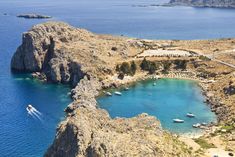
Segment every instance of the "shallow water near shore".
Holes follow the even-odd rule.
[[[161,121],[162,127],[174,133],[181,134],[198,134],[203,131],[200,129],[196,129],[192,127],[193,124],[205,122],[207,123],[216,122],[216,116],[210,109],[208,105],[203,102],[205,99],[201,92],[200,88],[195,81],[188,80],[172,79],[159,79],[158,81],[150,80],[139,82],[132,87],[128,91],[122,90],[122,96],[112,95],[114,96],[104,96],[97,99],[100,107],[107,110],[112,117],[132,117],[144,112],[157,117]],[[183,119],[186,122],[182,123],[173,123],[172,119],[175,118]],[[197,116],[194,118],[189,118],[185,115],[189,112],[191,112]],[[156,85],[152,84],[156,83]]]

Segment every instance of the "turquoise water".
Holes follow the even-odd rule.
[[[202,95],[201,91],[196,82],[187,80],[169,79],[161,79],[156,81],[151,80],[138,83],[127,91],[122,91],[122,96],[118,96],[114,95],[112,97],[106,96],[98,98],[97,100],[101,108],[106,109],[112,117],[132,117],[144,112],[157,117],[161,121],[162,127],[172,132],[181,134],[184,133],[198,133],[202,130],[193,128],[192,127],[193,124],[205,122],[208,123],[212,122],[216,122],[216,117],[214,113],[210,111],[210,107],[202,102],[206,99]],[[186,121],[183,123],[173,123],[171,119],[178,118]],[[195,113],[196,117],[194,118],[189,118],[185,116],[189,112]],[[152,86],[154,82],[156,82],[156,86]]]
[[[0,98],[0,156],[35,157],[42,156],[46,149],[52,142],[55,134],[55,130],[58,123],[64,116],[63,110],[71,100],[67,94],[69,87],[58,85],[47,85],[28,79],[28,75],[12,75],[10,69],[10,60],[17,47],[21,43],[22,33],[29,29],[34,25],[48,20],[32,20],[15,17],[17,14],[33,12],[53,16],[52,20],[60,20],[65,21],[77,27],[82,27],[97,33],[104,33],[154,39],[204,39],[226,37],[235,37],[235,32],[234,28],[235,22],[235,9],[229,9],[194,8],[188,7],[134,7],[131,5],[145,4],[147,5],[164,2],[163,1],[147,0],[65,0],[0,0]],[[42,122],[29,116],[25,110],[26,104],[32,103],[42,114]],[[138,112],[143,112],[148,109],[142,107],[143,111]],[[8,14],[5,17],[4,13]]]

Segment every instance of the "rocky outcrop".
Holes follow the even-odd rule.
[[[128,119],[119,118],[115,119],[110,119],[106,111],[100,109],[96,109],[84,107],[79,107],[76,111],[74,116],[70,117],[59,126],[57,134],[53,144],[48,150],[45,156],[48,157],[77,157],[84,156],[91,157],[114,156],[162,156],[166,157],[179,156],[190,156],[186,149],[182,151],[185,146],[174,137],[162,131],[160,124],[155,118],[146,114],[142,114],[136,117]]]
[[[235,8],[235,0],[170,0],[169,4],[172,5],[184,5],[188,6],[203,7],[209,7],[226,8]]]
[[[44,19],[51,18],[51,16],[42,15],[38,14],[21,14],[16,16],[20,18],[33,19]]]
[[[68,42],[73,40],[73,32],[72,27],[64,23],[59,23],[56,25],[50,24],[52,23],[48,23],[43,25],[38,25],[32,28],[30,31],[23,34],[23,41],[21,46],[19,46],[11,61],[11,66],[12,70],[16,71],[35,72],[41,72],[46,74],[47,80],[52,82],[71,83],[72,85],[76,85],[80,79],[84,77],[84,73],[81,69],[81,66],[79,62],[73,60],[69,54],[70,53],[63,52],[67,50],[59,48],[61,41],[66,41]]]
[[[110,74],[117,61],[132,55],[133,50],[136,50],[130,44],[125,41],[128,39],[101,35],[96,35],[85,30],[76,28],[62,22],[48,22],[46,23],[37,25],[27,32],[23,34],[23,41],[16,51],[11,62],[11,67],[13,71],[36,72],[44,73],[47,77],[47,81],[59,83],[69,83],[75,86],[84,75],[104,76],[99,74],[109,73]],[[112,50],[115,45],[116,49]]]
[[[78,107],[68,116],[66,120],[61,123],[57,130],[56,138],[51,146],[47,151],[45,155],[47,157],[79,157],[84,156],[91,157],[114,156],[163,156],[167,157],[178,156],[185,157],[190,155],[185,145],[177,140],[177,138],[162,130],[160,123],[155,117],[144,114],[139,115],[136,117],[128,119],[122,118],[111,119],[106,111],[101,109],[96,109],[96,102],[94,102],[93,98],[89,98],[89,94],[85,96],[83,94],[82,98],[72,104]],[[80,87],[81,91],[87,91],[86,87]],[[94,84],[87,80],[82,80],[88,84]]]

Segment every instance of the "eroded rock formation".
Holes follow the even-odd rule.
[[[11,61],[11,68],[16,71],[37,72],[45,73],[48,81],[59,83],[70,83],[75,86],[84,75],[95,75],[105,73],[111,73],[114,66],[117,61],[126,58],[130,55],[137,53],[136,49],[129,44],[125,38],[116,38],[109,36],[101,35],[97,35],[82,29],[78,29],[61,22],[47,22],[47,23],[36,25],[29,31],[23,34],[23,40],[22,45],[19,46]],[[114,45],[117,49],[113,50]]]
[[[106,111],[97,108],[95,97],[98,94],[96,89],[100,88],[100,83],[93,79],[84,78],[75,89],[77,94],[75,102],[69,105],[70,112],[67,119],[61,123],[58,129],[56,137],[52,145],[45,154],[46,157],[69,157],[76,156],[78,157],[83,156],[92,157],[115,156],[163,156],[167,157],[178,156],[190,156],[188,149],[185,145],[177,140],[177,138],[162,130],[160,123],[155,117],[144,114],[139,115],[136,117],[128,119],[122,118],[111,119]]]
[[[175,137],[162,129],[158,120],[154,117],[143,114],[129,119],[121,118],[111,119],[106,111],[101,109],[97,108],[97,103],[95,98],[99,93],[103,86],[110,86],[101,81],[108,75],[112,74],[117,62],[126,60],[130,57],[139,53],[143,50],[135,43],[129,42],[128,39],[121,37],[114,37],[103,35],[96,35],[85,30],[74,28],[64,23],[58,22],[49,22],[35,26],[28,32],[23,34],[23,43],[17,50],[12,59],[11,66],[13,70],[22,71],[35,72],[35,77],[41,73],[46,75],[47,81],[69,83],[76,86],[72,91],[72,95],[74,102],[68,106],[66,110],[68,115],[64,121],[58,126],[56,137],[53,143],[47,151],[45,156],[56,157],[78,157],[85,156],[89,157],[108,156],[159,156],[169,157],[174,156],[187,157],[192,156],[188,148]]]

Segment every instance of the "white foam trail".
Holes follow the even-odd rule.
[[[28,114],[35,119],[37,119],[37,117],[33,116],[35,115],[31,113],[33,112],[28,111]]]
[[[36,109],[37,108],[32,107],[32,111],[40,115],[41,115],[43,114]]]
[[[30,108],[29,110],[27,106],[26,110],[27,110],[29,115],[30,115],[34,118],[39,119],[42,123],[42,117],[41,119],[42,113],[40,112],[35,108],[31,106],[31,110]]]
[[[31,113],[35,116],[41,121],[42,121],[41,117],[35,112],[32,111]]]

